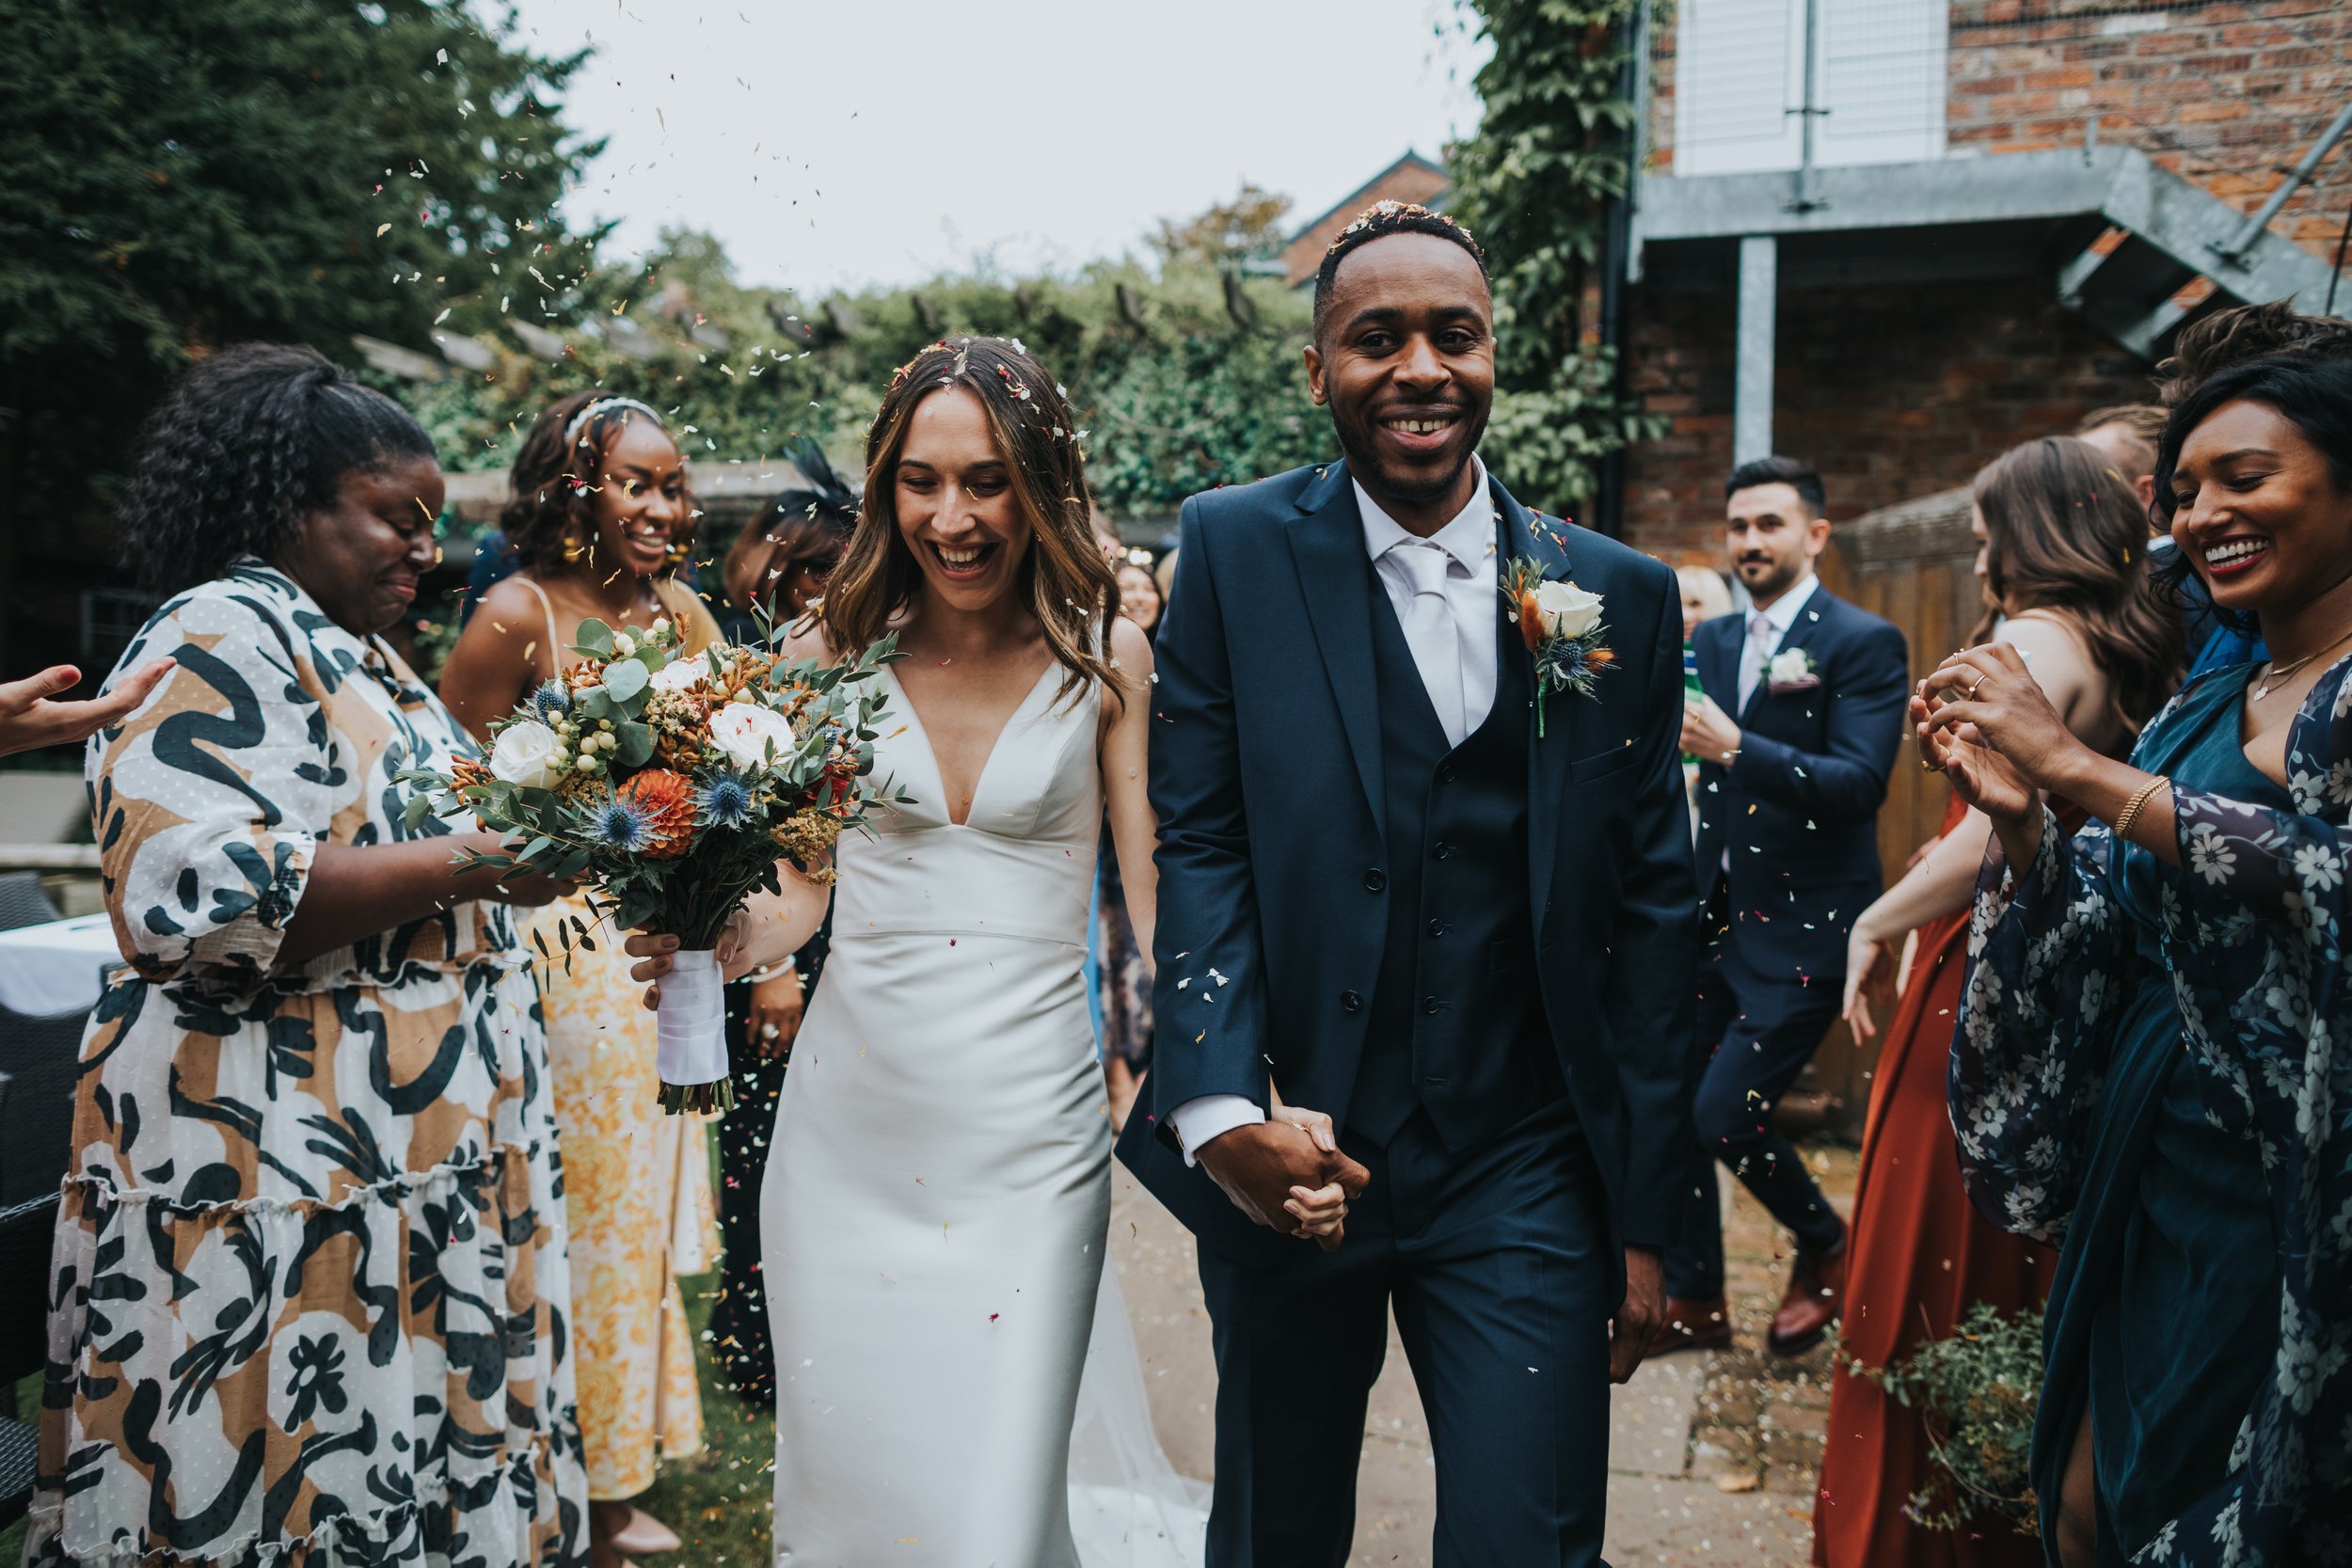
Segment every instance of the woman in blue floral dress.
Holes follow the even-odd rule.
[[[1994,821],[1996,843],[1980,883],[1949,1092],[1963,1171],[1979,1209],[2008,1228],[2063,1241],[2047,1328],[2049,1362],[2032,1462],[2049,1550],[2059,1562],[2282,1565],[2352,1560],[2352,359],[2278,356],[2222,371],[2181,404],[2163,438],[2157,490],[2180,548],[2225,611],[2257,616],[2273,661],[2205,673],[2149,726],[2128,764],[2099,756],[2071,736],[2010,648],[1968,649],[1925,681],[1912,709],[1926,761]],[[2070,841],[2037,792],[2065,795],[2095,819]]]
[[[249,344],[215,354],[193,370],[158,414],[124,513],[133,557],[167,596],[117,667],[117,684],[159,654],[177,663],[154,692],[90,741],[87,765],[106,901],[124,957],[85,1038],[52,1291],[40,1469],[25,1558],[31,1565],[497,1568],[579,1563],[586,1497],[569,1361],[564,1209],[537,1001],[505,903],[550,899],[552,884],[452,869],[454,850],[495,848],[491,835],[406,820],[403,769],[439,767],[473,747],[446,709],[376,634],[406,611],[435,548],[444,485],[428,439],[408,415],[309,350]]]

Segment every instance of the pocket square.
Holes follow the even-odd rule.
[[[1774,695],[1786,695],[1818,689],[1821,683],[1819,674],[1808,673],[1802,675],[1768,681],[1768,691]]]

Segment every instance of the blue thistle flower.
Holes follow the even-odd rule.
[[[653,838],[651,816],[642,807],[616,795],[609,794],[591,808],[590,836],[599,846],[625,853],[640,853]]]
[[[569,705],[568,689],[561,679],[549,679],[540,684],[532,694],[529,702],[541,721],[548,721],[567,709]]]
[[[704,826],[736,829],[745,826],[751,819],[754,801],[751,789],[742,780],[731,774],[720,773],[709,778],[696,793],[697,823]]]

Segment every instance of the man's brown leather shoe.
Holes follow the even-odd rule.
[[[1799,1251],[1794,1263],[1790,1282],[1768,1331],[1767,1347],[1773,1354],[1788,1357],[1801,1355],[1820,1342],[1831,1324],[1841,1317],[1849,1242],[1843,1238],[1835,1249],[1818,1256]]]
[[[1646,1354],[1651,1356],[1685,1350],[1728,1349],[1732,1341],[1726,1302],[1721,1296],[1706,1302],[1668,1296],[1664,1304],[1663,1315]]]

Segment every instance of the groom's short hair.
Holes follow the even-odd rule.
[[[1312,337],[1319,342],[1327,324],[1338,268],[1347,256],[1372,241],[1398,233],[1430,233],[1460,245],[1476,262],[1483,281],[1489,278],[1484,251],[1469,230],[1449,216],[1416,203],[1384,200],[1359,214],[1330,244],[1315,276],[1311,325]]]

